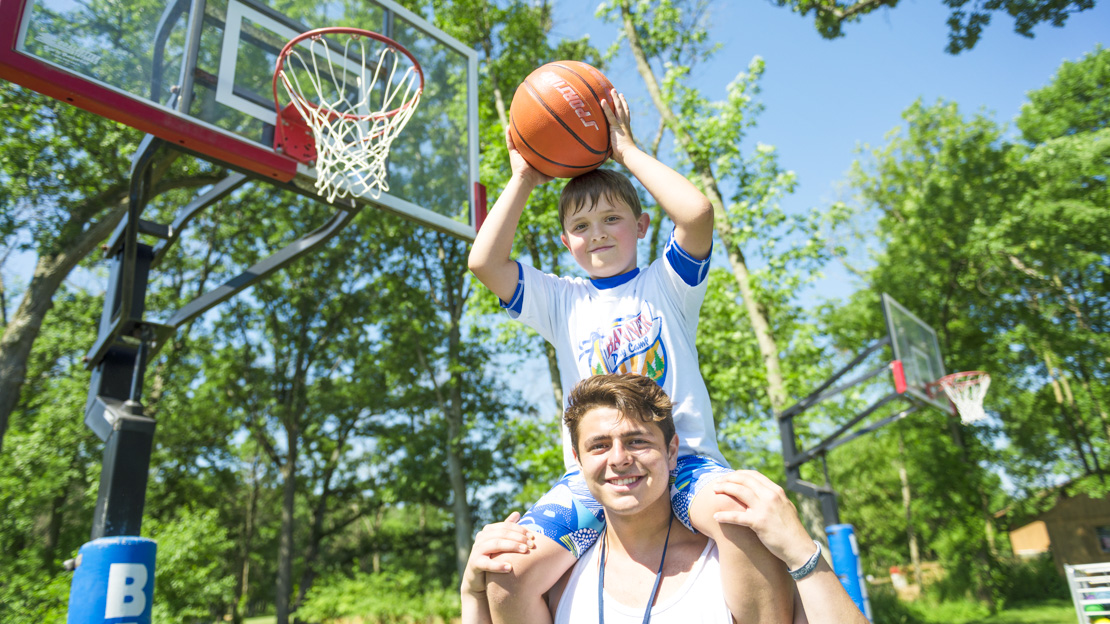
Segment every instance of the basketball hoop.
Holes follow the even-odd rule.
[[[986,417],[983,407],[984,398],[990,384],[991,379],[988,373],[981,371],[968,371],[951,374],[941,378],[935,384],[943,389],[946,395],[955,405],[963,423],[968,424],[976,422]]]
[[[278,122],[273,145],[305,164],[316,163],[316,191],[331,203],[337,198],[370,194],[375,198],[389,189],[386,177],[386,162],[392,142],[404,128],[418,105],[424,86],[424,77],[419,63],[407,49],[383,35],[357,28],[329,27],[303,33],[286,44],[278,57],[272,84]],[[278,83],[283,85],[291,103],[284,106],[278,96]]]

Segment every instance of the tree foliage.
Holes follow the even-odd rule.
[[[995,14],[1003,12],[1014,19],[1014,32],[1032,39],[1034,27],[1046,22],[1055,27],[1063,27],[1070,15],[1094,8],[1096,0],[942,0],[951,10],[947,23],[949,27],[949,39],[945,50],[952,55],[974,48]],[[825,39],[844,37],[844,25],[861,20],[866,15],[883,8],[894,9],[900,0],[773,0],[777,4],[805,17],[812,15],[817,32]]]
[[[1017,127],[1030,130],[1018,143],[1008,139],[1004,128],[983,115],[965,116],[954,102],[914,103],[903,113],[904,125],[891,134],[886,145],[868,150],[851,173],[863,219],[874,219],[878,244],[868,276],[868,288],[853,295],[846,308],[825,316],[843,345],[869,326],[875,336],[883,325],[875,303],[879,292],[887,292],[936,328],[948,370],[988,370],[994,379],[985,406],[993,417],[987,424],[967,427],[935,415],[917,415],[898,425],[907,437],[905,458],[915,493],[912,521],[928,552],[948,562],[954,593],[975,589],[980,597],[1002,595],[1005,586],[994,571],[997,549],[990,512],[1005,505],[997,474],[1006,474],[1019,499],[1064,480],[1103,471],[1110,440],[1105,409],[1108,344],[1104,338],[1110,302],[1107,280],[1110,262],[1105,228],[1094,225],[1108,219],[1107,175],[1110,171],[1105,121],[1064,106],[1052,112],[1045,101],[1100,101],[1108,96],[1106,83],[1075,80],[1077,72],[1097,73],[1107,60],[1101,48],[1076,63],[1063,66],[1052,84],[1032,93]],[[847,514],[869,516],[864,533],[882,527],[883,501],[876,501]],[[842,469],[859,470],[859,462],[852,461]]]

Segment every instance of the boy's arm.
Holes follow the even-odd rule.
[[[460,593],[462,612],[462,624],[492,624],[492,616],[486,591],[487,575],[493,573],[506,573],[511,571],[511,566],[506,563],[495,561],[492,557],[498,554],[513,552],[525,552],[535,547],[535,538],[517,523],[521,515],[514,511],[503,522],[486,525],[481,532],[477,535],[461,581]]]
[[[506,130],[506,140],[512,168],[512,176],[488,215],[476,237],[468,258],[468,267],[479,280],[503,301],[509,301],[516,290],[518,281],[518,266],[510,257],[513,241],[521,214],[533,189],[538,185],[551,179],[530,166],[515,148],[508,130]]]
[[[713,208],[707,197],[682,175],[638,148],[633,140],[630,123],[630,112],[625,98],[614,89],[602,105],[610,126],[613,160],[627,167],[655,199],[675,225],[675,239],[681,248],[697,259],[704,259],[710,254],[713,232]]]

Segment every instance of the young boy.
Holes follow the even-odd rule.
[[[694,339],[700,306],[704,297],[713,230],[713,211],[708,199],[681,175],[639,149],[632,139],[629,108],[624,97],[613,90],[603,105],[610,129],[612,159],[628,168],[676,224],[661,259],[642,271],[637,266],[637,241],[646,235],[650,217],[642,212],[636,191],[624,176],[600,169],[569,181],[560,200],[561,240],[591,279],[551,277],[511,259],[510,253],[519,218],[534,187],[551,180],[528,165],[506,134],[513,175],[478,234],[468,260],[471,271],[498,297],[511,316],[536,329],[556,350],[565,397],[581,378],[603,373],[632,372],[651,377],[672,398],[680,454],[672,488],[672,505],[683,524],[716,540],[720,551],[723,582],[751,590],[744,596],[729,601],[729,609],[741,622],[790,622],[792,591],[785,569],[747,527],[717,523],[713,514],[742,508],[734,498],[703,489],[711,482],[731,473],[717,447],[709,397],[699,371]],[[565,425],[562,432],[566,474],[520,521],[539,536],[536,549],[524,554],[503,554],[514,572],[491,578],[488,594],[495,622],[508,624],[551,622],[544,595],[597,538],[605,524],[601,507],[590,493],[576,464]],[[643,481],[627,477],[613,486],[633,490]]]

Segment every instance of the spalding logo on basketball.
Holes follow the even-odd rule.
[[[576,61],[556,61],[542,66],[531,73],[517,89],[510,107],[510,131],[513,142],[520,153],[534,168],[551,177],[569,178],[588,172],[603,164],[610,154],[609,125],[601,105],[601,99],[610,99],[613,86],[603,74],[588,64]]]

